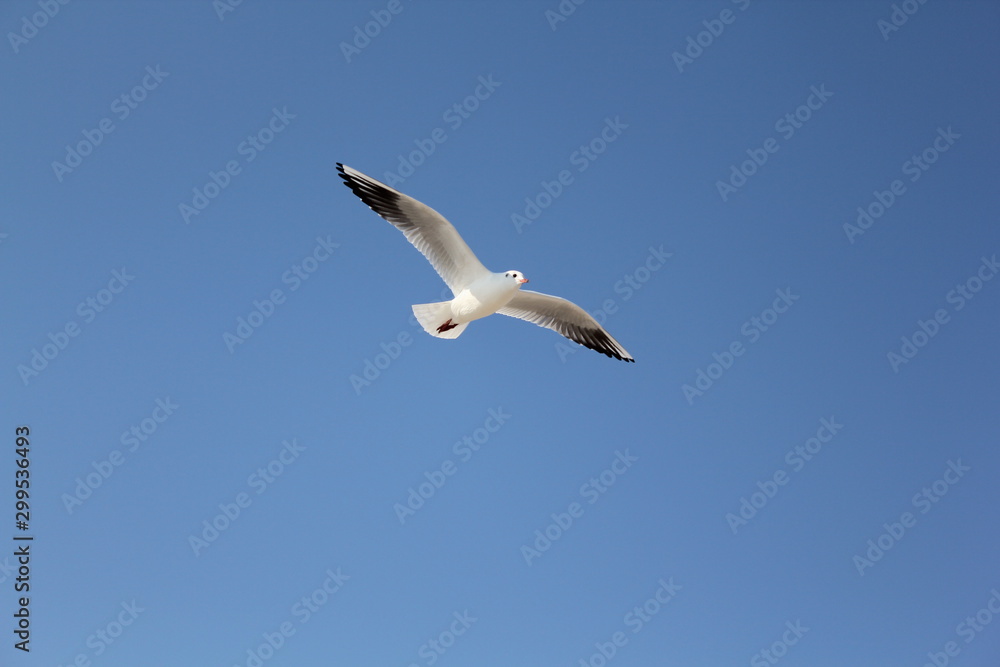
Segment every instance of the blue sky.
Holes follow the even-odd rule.
[[[1000,548],[992,509],[1000,503],[997,398],[1000,233],[996,225],[1000,8],[989,2],[435,2],[16,2],[0,6],[4,173],[0,252],[8,315],[2,330],[3,426],[12,450],[17,426],[30,427],[30,529],[14,528],[14,454],[3,464],[7,526],[0,539],[30,535],[30,655],[14,648],[16,558],[0,558],[4,665],[811,665],[994,665],[1000,652]],[[443,282],[403,237],[344,188],[333,167],[339,161],[396,186],[448,216],[488,268],[523,270],[535,290],[565,297],[594,313],[638,361],[619,363],[524,322],[497,316],[472,324],[457,341],[430,338],[410,321],[410,305],[442,299]]]

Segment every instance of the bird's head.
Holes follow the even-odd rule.
[[[508,271],[504,273],[505,278],[514,280],[518,287],[530,281],[520,272],[518,271]]]

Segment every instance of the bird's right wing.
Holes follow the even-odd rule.
[[[490,273],[478,259],[451,223],[436,211],[422,203],[350,167],[337,162],[337,168],[346,185],[366,204],[379,215],[403,232],[406,237],[427,259],[452,291],[456,295],[477,279]]]
[[[557,297],[521,289],[508,303],[496,312],[509,316],[521,319],[552,330],[584,346],[614,358],[628,362],[634,362],[634,358],[584,310],[570,301]]]

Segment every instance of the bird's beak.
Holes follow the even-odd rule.
[[[518,281],[521,284],[527,283],[530,281],[528,280],[529,279],[523,278]]]

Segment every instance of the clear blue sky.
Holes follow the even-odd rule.
[[[2,335],[4,540],[31,533],[31,655],[14,649],[15,558],[0,557],[2,665],[653,665],[924,665],[934,657],[960,667],[996,665],[1000,651],[998,384],[997,178],[1000,7],[991,2],[561,2],[497,2],[244,2],[225,11],[211,2],[13,2],[0,5],[3,162],[0,256],[6,297]],[[535,290],[562,296],[597,314],[638,363],[617,362],[522,321],[496,316],[472,324],[458,340],[435,340],[410,323],[410,304],[440,300],[444,285],[419,253],[339,182],[336,161],[386,181],[444,213],[491,270],[523,270]],[[31,427],[30,529],[14,528],[14,427]]]

